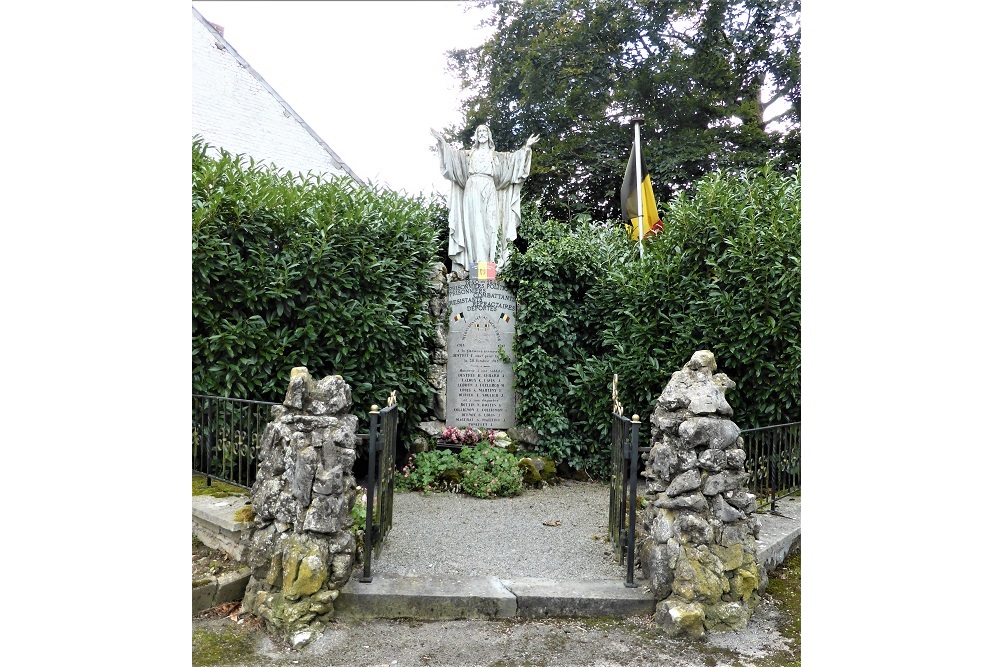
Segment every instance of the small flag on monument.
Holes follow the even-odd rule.
[[[477,278],[480,280],[496,280],[496,264],[492,262],[477,262]]]
[[[498,319],[498,321],[503,321],[507,323],[511,322],[510,321],[510,317],[505,313],[501,313]]]
[[[453,317],[453,321],[456,322],[460,321],[460,320],[464,319],[464,312],[458,312],[460,313],[456,313]]]

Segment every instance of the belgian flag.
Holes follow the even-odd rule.
[[[621,189],[621,199],[623,219],[633,241],[640,240],[639,232],[638,207],[636,194],[635,151],[635,145],[633,144]],[[652,188],[651,180],[643,158],[641,164],[641,181],[643,217],[642,234],[643,238],[652,232],[662,231],[663,226],[658,211]]]

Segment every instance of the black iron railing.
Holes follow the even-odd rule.
[[[249,490],[256,477],[259,446],[261,437],[267,425],[271,420],[271,407],[277,403],[230,398],[193,395],[192,413],[193,472],[206,475],[209,485],[214,478]]]
[[[757,496],[757,509],[775,510],[775,501],[791,494],[801,491],[801,422],[790,423],[745,430],[741,432],[746,454],[746,470],[750,475],[748,483],[751,492]]]
[[[398,406],[394,390],[390,395],[388,406],[379,410],[377,406],[371,406],[368,457],[368,478],[366,488],[367,497],[363,555],[363,571],[359,581],[365,583],[373,582],[371,566],[372,556],[378,557],[385,539],[392,526],[395,462],[397,440]]]
[[[640,425],[637,414],[630,419],[613,411],[611,433],[612,466],[609,511],[609,537],[614,547],[619,564],[626,566],[626,587],[636,587],[634,580],[636,514],[637,510],[637,484],[639,461],[639,429]]]
[[[640,426],[639,416],[626,417],[618,397],[618,377],[615,373],[612,384],[611,465],[608,527],[610,541],[614,548],[619,564],[626,566],[626,587],[633,588],[638,585],[634,583],[637,507],[637,489],[640,455],[651,448],[639,446]]]

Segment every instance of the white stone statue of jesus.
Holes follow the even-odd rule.
[[[468,272],[472,272],[480,261],[495,263],[498,271],[503,267],[509,257],[510,245],[517,237],[517,227],[520,221],[520,188],[529,174],[531,161],[531,148],[539,139],[536,134],[529,137],[524,147],[516,151],[508,153],[496,151],[491,132],[485,124],[476,127],[471,150],[461,150],[451,147],[440,133],[432,129],[431,133],[438,141],[441,172],[452,184],[449,200],[449,255],[454,265],[459,265]]]

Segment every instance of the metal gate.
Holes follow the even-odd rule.
[[[367,501],[364,540],[363,574],[359,581],[365,583],[372,582],[371,561],[373,551],[376,558],[380,555],[382,544],[392,525],[392,514],[398,415],[398,406],[394,390],[388,398],[386,407],[379,410],[377,405],[371,406],[368,459]]]
[[[615,550],[619,565],[626,564],[626,587],[632,588],[638,586],[634,582],[636,503],[639,452],[639,417],[634,414],[631,419],[624,416],[622,407],[618,399],[617,376],[615,374],[612,387],[611,463],[609,517],[609,538]]]

